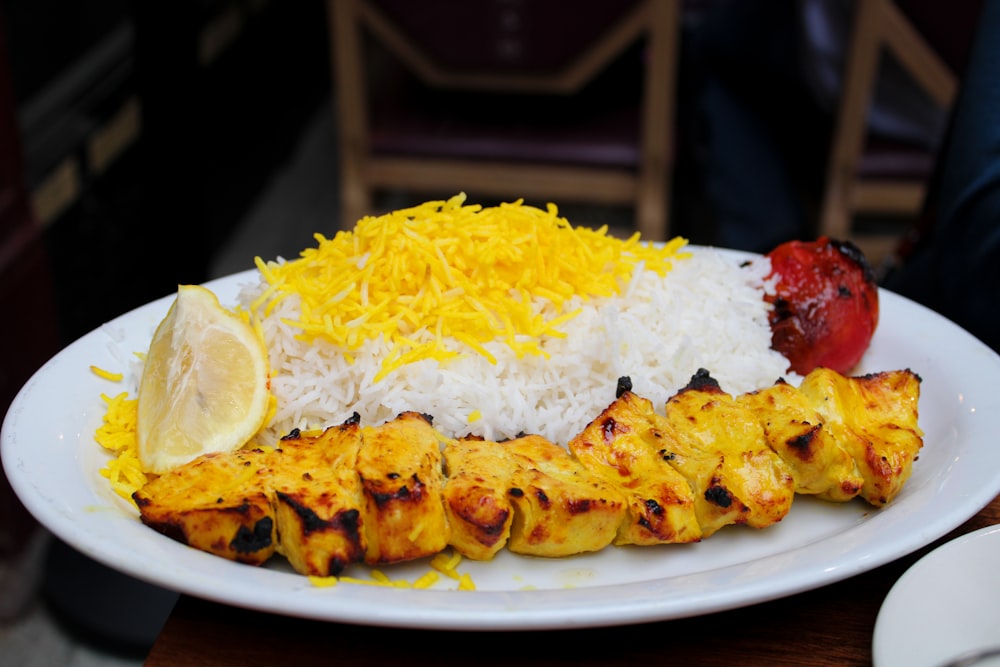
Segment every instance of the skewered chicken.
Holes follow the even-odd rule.
[[[443,453],[447,481],[444,492],[445,509],[452,530],[451,545],[464,556],[478,560],[489,560],[506,545],[509,540],[514,513],[508,494],[515,464],[504,448],[497,443],[477,438],[467,438],[454,441],[446,446]]]
[[[590,473],[562,447],[536,435],[528,435],[502,444],[516,461],[509,494],[514,511],[509,549],[516,553],[553,557],[598,550],[610,545],[625,514],[625,501],[612,485]]]
[[[788,464],[795,482],[795,493],[813,495],[835,502],[849,501],[861,492],[863,479],[854,459],[835,437],[832,430],[824,427],[824,420],[805,394],[782,379],[770,387],[738,396],[737,400],[759,416],[768,445]]]
[[[269,454],[261,450],[255,449],[224,453],[206,454],[185,465],[157,477],[133,494],[143,522],[151,528],[187,545],[231,560],[254,565],[262,564],[274,554],[276,547],[275,517],[268,489]]]
[[[628,506],[627,517],[618,528],[615,544],[650,545],[660,543],[678,543],[699,541],[703,533],[696,514],[694,494],[686,479],[669,464],[664,433],[658,429],[652,402],[620,387],[617,399],[569,443],[569,449],[586,467],[618,487],[626,495]]]
[[[356,469],[361,440],[359,420],[354,418],[339,426],[330,427],[317,436],[304,436],[295,432],[283,438],[271,457],[269,483],[279,538],[276,550],[285,557],[297,572],[314,576],[338,575],[346,566],[362,559],[367,550],[366,527],[360,483]]]
[[[277,551],[304,575],[336,575],[350,563],[386,564],[432,555],[450,545],[466,557],[488,561],[504,546],[517,553],[554,557],[599,550],[612,543],[644,545],[698,541],[733,523],[762,529],[784,518],[797,492],[839,502],[859,497],[878,507],[892,501],[910,475],[924,435],[917,423],[920,377],[906,369],[850,378],[821,367],[808,374],[798,389],[780,380],[771,387],[737,397],[727,394],[706,371],[700,371],[656,413],[650,401],[633,393],[627,378],[620,379],[616,399],[564,448],[534,434],[499,443],[473,437],[451,440],[436,432],[428,416],[406,411],[384,425],[360,427],[357,417],[315,435],[290,434],[273,450],[255,449],[207,455],[152,480],[133,495],[145,524],[190,546],[239,562],[261,564]]]
[[[346,566],[363,560],[371,564],[404,561],[438,553],[448,545],[449,533],[442,502],[443,478],[439,440],[426,416],[405,412],[378,429],[360,427],[356,416],[339,426],[330,427],[318,435],[289,434],[274,450],[257,449],[205,455],[154,479],[133,495],[144,524],[185,544],[241,563],[262,564],[276,552],[284,555],[295,570],[306,575],[326,576],[339,574]]]
[[[365,559],[368,564],[388,563],[410,560],[437,553],[449,545],[450,531],[442,498],[444,483],[441,442],[428,417],[415,412],[405,412],[379,428],[367,427],[363,429],[363,445],[359,452],[357,466],[365,502],[364,523],[368,543]]]
[[[830,430],[834,438],[853,458],[863,478],[861,497],[873,506],[882,507],[896,497],[911,474],[912,466],[923,444],[923,432],[918,423],[918,408],[920,377],[908,369],[882,372],[851,378],[843,376],[830,369],[818,368],[805,377],[799,388],[823,418],[825,428]]]
[[[451,545],[464,556],[479,560],[489,560],[506,544],[511,552],[537,556],[554,557],[599,550],[611,544],[625,512],[625,501],[612,485],[590,473],[563,448],[539,436],[531,435],[499,443],[477,438],[463,438],[448,444],[444,451],[448,481],[445,488],[445,501],[453,531]]]
[[[696,514],[704,536],[708,537],[727,524],[744,524],[756,528],[763,528],[781,520],[790,509],[794,495],[794,479],[786,464],[768,447],[758,415],[747,409],[722,390],[716,381],[704,371],[699,371],[686,386],[667,401],[661,429],[667,436],[665,455],[671,465],[686,478],[694,490]]]

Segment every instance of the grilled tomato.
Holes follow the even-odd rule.
[[[791,371],[805,375],[815,368],[824,366],[845,375],[857,364],[868,347],[877,326],[879,313],[878,290],[873,270],[861,250],[852,243],[821,237],[815,241],[792,241],[781,244],[769,253],[772,277],[777,277],[774,294],[764,298],[774,306],[769,318],[772,331],[772,347],[789,359]]]

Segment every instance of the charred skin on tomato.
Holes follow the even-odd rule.
[[[871,266],[860,249],[851,242],[821,237],[815,241],[791,241],[778,246],[768,254],[771,264],[771,276],[776,277],[774,293],[764,298],[774,306],[769,317],[772,332],[772,347],[789,359],[789,370],[804,376],[816,367],[826,367],[841,373],[848,373],[857,365],[868,348],[877,326],[879,315],[878,286]]]

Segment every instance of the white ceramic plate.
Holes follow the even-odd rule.
[[[551,560],[516,556],[504,551],[491,563],[462,562],[460,571],[470,573],[478,590],[458,592],[447,577],[431,591],[344,584],[326,588],[315,587],[277,558],[261,569],[237,564],[190,549],[141,525],[135,509],[112,493],[98,473],[107,456],[92,438],[105,412],[100,393],[114,395],[125,389],[88,371],[91,364],[110,370],[125,370],[132,353],[146,350],[154,328],[168,310],[173,294],[123,315],[68,346],[35,374],[12,404],[2,430],[2,462],[18,496],[43,525],[77,550],[124,573],[174,590],[225,603],[293,616],[385,626],[489,630],[566,628],[621,624],[677,618],[744,606],[808,590],[864,572],[928,544],[971,517],[1000,492],[1000,391],[1000,357],[956,325],[895,294],[881,293],[881,325],[859,371],[911,368],[922,376],[921,419],[926,444],[904,490],[889,507],[878,511],[859,501],[840,506],[799,496],[784,522],[764,530],[730,527],[698,544],[606,549],[593,555]],[[234,303],[240,285],[257,280],[253,270],[208,283],[224,303]],[[426,561],[388,568],[391,577],[412,580],[429,569]],[[368,576],[362,568],[348,574]]]
[[[1000,646],[1000,526],[990,526],[948,542],[922,558],[904,573],[887,595],[877,618],[873,643],[874,667],[932,667],[977,650]]]

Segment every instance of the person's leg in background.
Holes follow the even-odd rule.
[[[996,47],[1000,31],[1000,3],[984,2],[978,24],[977,33],[943,149],[942,163],[928,200],[931,230],[901,268],[885,280],[884,286],[925,305],[957,323],[995,350],[1000,352],[1000,82],[996,74],[1000,69],[1000,51]]]
[[[781,242],[798,236],[804,224],[804,215],[795,194],[795,187],[788,174],[785,161],[770,133],[753,111],[730,89],[716,80],[709,80],[702,93],[700,109],[706,124],[703,182],[714,224],[716,243],[724,247],[765,253]]]
[[[688,92],[694,97],[691,126],[682,131],[695,133],[696,165],[714,229],[714,242],[720,246],[765,253],[783,241],[806,237],[810,232],[811,204],[818,196],[829,136],[829,119],[819,109],[804,85],[798,58],[801,34],[795,0],[739,0],[720,3],[690,30],[686,64],[689,78]]]

